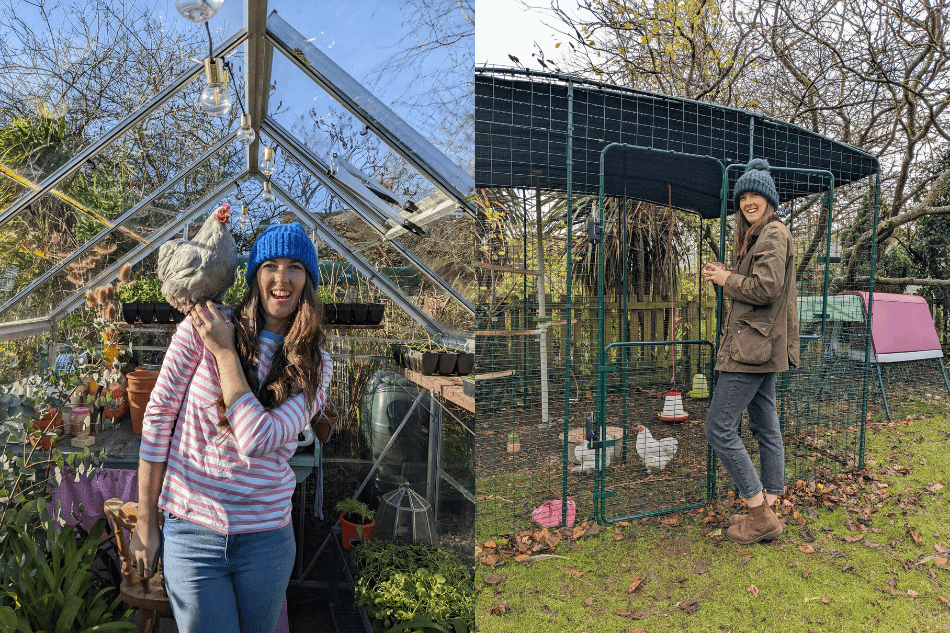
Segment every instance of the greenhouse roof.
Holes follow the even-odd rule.
[[[214,46],[212,56],[232,61],[234,88],[244,87],[229,115],[214,119],[197,110],[195,99],[203,84],[205,64],[193,58],[163,78],[166,82],[141,99],[139,107],[91,140],[89,136],[74,143],[70,153],[40,169],[28,162],[0,165],[0,182],[14,193],[0,199],[0,229],[14,245],[0,269],[12,281],[0,296],[0,337],[43,331],[84,302],[84,292],[115,279],[122,264],[139,264],[164,242],[185,233],[222,201],[250,203],[253,221],[279,217],[299,221],[338,255],[341,261],[393,301],[432,334],[447,329],[408,297],[408,292],[423,280],[473,315],[472,295],[441,277],[432,258],[400,241],[409,232],[427,231],[442,222],[474,215],[469,200],[474,188],[474,177],[460,165],[471,165],[471,158],[446,156],[437,128],[418,130],[426,118],[409,109],[398,115],[280,15],[268,11],[267,0],[244,0],[242,28]],[[36,232],[51,208],[74,218],[67,234]],[[136,175],[136,160],[147,152],[161,155],[172,167],[157,175],[143,158],[142,174]],[[261,144],[277,148],[277,169],[269,178],[260,172]],[[236,140],[241,105],[257,138],[247,147]],[[312,93],[332,115],[331,125],[306,106]],[[276,199],[270,206],[256,202],[269,179]],[[122,191],[105,209],[102,191]],[[122,179],[122,188],[111,181],[111,189],[99,185],[109,179]],[[182,129],[180,113],[187,111],[192,120]],[[240,217],[239,208],[232,208],[232,231]],[[284,85],[277,91],[274,78],[279,73]],[[465,93],[463,85],[445,88]],[[187,24],[179,15],[168,18]]]

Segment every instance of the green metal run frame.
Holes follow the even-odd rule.
[[[606,463],[606,449],[615,447],[616,441],[608,439],[606,406],[607,394],[606,374],[618,368],[607,363],[610,350],[646,346],[707,345],[713,350],[709,362],[710,377],[714,375],[716,358],[721,342],[723,307],[722,288],[716,287],[717,303],[716,310],[717,324],[715,344],[709,340],[620,342],[607,344],[605,329],[605,274],[604,235],[601,230],[596,246],[598,266],[597,312],[598,318],[596,437],[591,447],[596,449],[594,477],[594,495],[595,519],[600,523],[607,524],[664,514],[704,506],[716,493],[716,456],[707,444],[707,497],[697,502],[620,517],[608,517],[606,501],[616,494],[607,490],[607,472],[601,465]],[[604,190],[605,166],[608,153],[612,150],[625,150],[629,149],[685,158],[713,161],[719,168],[722,174],[720,194],[720,253],[725,254],[725,248],[728,190],[730,172],[746,168],[744,164],[732,164],[727,167],[714,157],[651,148],[620,143],[610,143],[600,151],[600,183],[596,221],[601,222],[604,216],[605,195]],[[824,199],[827,225],[824,237],[824,271],[822,283],[822,309],[820,330],[816,334],[801,335],[805,339],[822,339],[826,334],[830,265],[831,241],[834,204],[834,174],[827,170],[800,168],[770,167],[770,171],[815,175],[829,179],[828,194]],[[859,444],[859,467],[863,467],[869,372],[870,330],[868,326],[865,336],[866,351]],[[625,460],[627,445],[626,396],[624,394],[623,455]],[[568,448],[568,405],[565,406],[564,454],[566,463]],[[879,175],[875,187],[874,227],[876,231],[879,202]],[[568,314],[570,315],[572,288],[569,257],[568,262]],[[571,340],[569,316],[566,349],[570,349]],[[570,225],[570,194],[568,192],[568,216]],[[568,188],[570,184],[571,169],[568,165]],[[626,308],[626,291],[621,295]],[[626,310],[622,309],[622,319],[626,319]],[[568,231],[568,248],[570,253],[570,235]],[[624,288],[626,288],[626,276],[624,272]]]

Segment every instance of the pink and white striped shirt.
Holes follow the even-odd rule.
[[[245,394],[225,412],[233,433],[227,435],[216,426],[221,416],[215,403],[222,393],[216,364],[188,317],[178,327],[169,347],[145,412],[139,458],[153,462],[167,462],[158,507],[183,518],[225,534],[254,532],[280,528],[290,522],[291,498],[295,485],[295,477],[288,463],[297,446],[298,434],[324,405],[332,372],[332,361],[326,352],[322,351],[322,374],[315,401],[308,401],[303,393],[299,393],[268,413],[252,393]],[[284,337],[265,332],[261,334],[258,377],[263,383],[275,353]]]

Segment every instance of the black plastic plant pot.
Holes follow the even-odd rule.
[[[471,374],[474,368],[475,360],[475,353],[467,353],[459,352],[457,360],[456,369],[458,376],[465,376]]]
[[[385,305],[381,303],[369,303],[368,306],[366,321],[367,325],[378,325],[382,322],[384,314]]]
[[[185,319],[186,315],[172,306],[171,309],[171,316],[172,322],[177,323],[181,323]]]
[[[124,320],[129,324],[134,324],[138,316],[138,303],[122,303],[122,312]]]
[[[438,371],[440,375],[447,376],[452,375],[455,371],[457,359],[457,354],[453,353],[440,352],[439,354]]]
[[[164,303],[154,303],[154,319],[156,323],[161,323],[163,324],[171,322],[171,308],[170,304]]]
[[[150,302],[141,302],[137,304],[138,306],[138,312],[139,318],[143,324],[149,324],[154,322],[154,304]]]
[[[431,375],[436,372],[439,360],[439,353],[409,349],[405,351],[403,356],[409,360],[409,368],[426,376]]]
[[[351,323],[352,309],[352,303],[337,303],[337,313],[336,324],[347,324]]]
[[[351,319],[352,324],[366,324],[367,309],[368,305],[364,303],[353,303],[351,307],[352,312]]]
[[[333,324],[337,322],[337,304],[334,304],[323,304],[323,316],[325,324]]]
[[[404,363],[403,356],[405,350],[404,346],[400,345],[394,345],[392,348],[392,357],[397,366],[404,367]]]

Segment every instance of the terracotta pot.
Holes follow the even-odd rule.
[[[125,414],[128,409],[128,405],[124,398],[117,406],[105,408],[102,412],[101,417],[103,419],[109,419],[113,421],[113,423]]]
[[[158,370],[137,369],[131,372],[126,375],[127,383],[127,391],[146,391],[150,392],[156,382],[159,372]]]
[[[146,391],[134,390],[130,388],[127,392],[133,434],[142,435],[144,416],[145,410],[148,404],[151,392],[151,387]]]
[[[342,529],[342,541],[345,548],[350,549],[350,539],[360,538],[365,541],[370,540],[373,528],[375,524],[375,518],[367,524],[362,525],[353,523],[344,518],[345,513],[341,513],[340,518]]]
[[[338,419],[338,413],[335,411],[330,411],[324,410],[318,417],[317,423],[315,425],[315,431],[317,438],[321,444],[325,444],[327,441],[332,428],[336,426]]]
[[[33,427],[34,431],[43,431],[44,433],[50,429],[56,429],[62,427],[62,414],[56,409],[52,409],[50,412],[33,422]],[[39,440],[41,450],[49,450],[55,446],[57,438],[43,437]],[[30,439],[31,444],[35,446],[38,440],[31,434]]]

